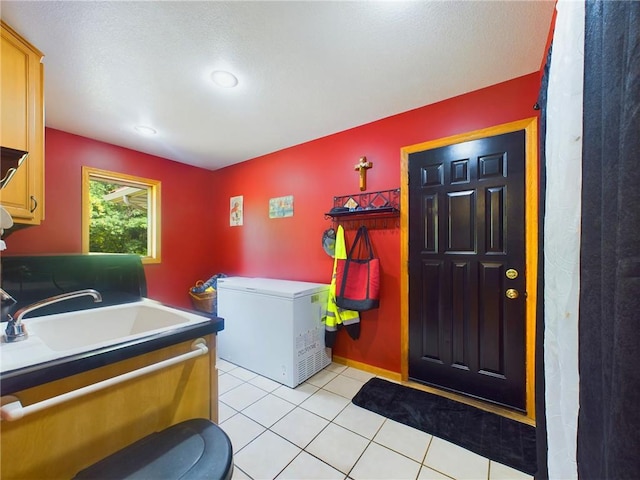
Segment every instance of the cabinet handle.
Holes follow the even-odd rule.
[[[30,209],[30,213],[33,213],[36,209],[38,205],[37,199],[32,195],[31,194],[30,198],[32,202],[33,207]]]

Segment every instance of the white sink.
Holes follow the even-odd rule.
[[[144,299],[138,302],[103,307],[80,311],[37,317],[25,318],[22,323],[28,334],[28,338],[23,341],[8,343],[4,340],[0,347],[0,371],[4,372],[71,355],[147,336],[198,323],[207,323],[209,318],[165,306],[149,299]]]

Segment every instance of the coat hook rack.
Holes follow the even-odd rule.
[[[346,229],[354,229],[364,224],[369,228],[393,228],[399,226],[400,206],[400,188],[396,189],[370,192],[339,196],[334,197],[332,210],[324,214],[326,218],[331,218],[335,227],[340,224]]]

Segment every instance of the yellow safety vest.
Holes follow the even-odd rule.
[[[355,311],[342,309],[336,305],[336,279],[337,259],[347,259],[346,245],[344,238],[344,232],[343,227],[339,224],[336,235],[333,273],[328,295],[328,299],[326,315],[323,319],[326,331],[335,332],[340,324],[347,325],[355,324],[360,322],[359,312]]]

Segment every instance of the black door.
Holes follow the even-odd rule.
[[[525,131],[523,130],[409,154],[409,377],[413,380],[490,401],[522,411],[526,410],[525,351],[525,219],[524,194],[525,164]]]

